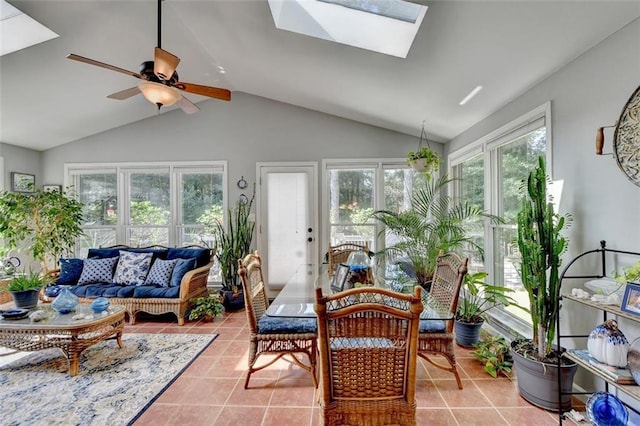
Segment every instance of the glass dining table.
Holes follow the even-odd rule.
[[[323,263],[320,267],[311,264],[300,266],[271,303],[265,314],[272,317],[307,318],[312,318],[316,316],[314,309],[315,297],[315,289],[321,286],[323,294],[330,294],[336,292],[331,287],[331,276],[328,272],[328,265]],[[437,320],[444,321],[453,319],[453,315],[448,308],[439,303],[426,291],[422,291],[422,297],[424,308],[421,314],[421,320]],[[375,285],[388,288],[395,288],[393,278],[377,279]]]

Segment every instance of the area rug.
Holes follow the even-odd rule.
[[[212,343],[217,336],[210,334],[123,334],[124,347],[119,349],[115,340],[107,340],[88,349],[82,354],[79,374],[73,378],[68,375],[66,359],[60,350],[53,349],[10,356],[8,363],[0,356],[0,424],[9,425],[127,425],[138,417],[193,361],[198,355]]]

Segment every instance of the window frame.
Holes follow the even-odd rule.
[[[500,210],[500,191],[496,188],[500,178],[500,170],[498,170],[498,149],[520,137],[540,128],[545,127],[546,138],[545,157],[548,168],[547,173],[552,177],[552,156],[553,148],[551,108],[551,102],[547,102],[539,106],[480,138],[450,153],[447,157],[447,169],[453,177],[456,166],[482,153],[484,160],[484,208],[488,213],[497,214]],[[513,336],[530,336],[532,331],[530,324],[501,308],[497,308],[487,312],[491,324],[498,327],[504,332]],[[485,219],[484,234],[485,270],[490,274],[486,279],[490,282],[495,282],[495,268],[494,239],[495,229],[501,225],[494,224],[489,220]],[[457,184],[452,189],[453,193],[459,195],[460,189]]]

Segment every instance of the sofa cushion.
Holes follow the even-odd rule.
[[[113,281],[118,284],[123,285],[143,285],[150,268],[152,257],[152,253],[146,253],[142,252],[138,253],[121,250],[118,263]]]
[[[178,259],[172,273],[170,284],[170,287],[179,287],[182,279],[187,272],[196,268],[196,261],[195,257],[190,259]]]
[[[134,298],[177,298],[179,295],[180,287],[160,287],[143,285],[135,287],[133,295]]]
[[[169,287],[171,279],[172,273],[178,260],[178,259],[167,260],[157,259],[152,265],[148,275],[145,280],[144,285],[154,285],[164,287]]]
[[[419,333],[445,333],[445,322],[442,320],[428,320],[422,319],[419,323]]]
[[[84,264],[84,260],[76,258],[60,258],[59,260],[60,272],[59,276],[55,284],[62,285],[76,285],[82,273],[83,268]]]
[[[89,259],[84,260],[82,273],[78,281],[78,285],[83,285],[95,283],[112,283],[114,268],[118,261],[118,257],[111,257],[113,258]]]
[[[207,265],[211,259],[210,254],[211,250],[207,248],[195,247],[183,247],[179,248],[168,248],[166,259],[168,260],[173,259],[183,259],[196,258],[196,268],[198,268]]]
[[[266,315],[263,315],[260,319],[257,324],[258,333],[263,334],[275,334],[298,333],[317,333],[317,318],[296,318],[274,317]]]

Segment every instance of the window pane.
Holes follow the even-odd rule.
[[[222,173],[182,173],[182,191],[181,195],[182,203],[181,214],[183,224],[195,224],[202,223],[200,219],[202,215],[207,214],[222,218],[223,202]]]
[[[404,168],[399,169],[384,169],[384,209],[390,211],[397,213],[405,211],[411,207],[411,195],[413,190],[415,173],[412,169]]]
[[[461,199],[480,210],[484,210],[484,159],[482,153],[459,164],[456,168],[456,173],[460,180],[457,182]],[[482,254],[475,246],[468,244],[463,251],[464,255],[469,258],[469,271],[473,273],[484,270],[484,260]],[[484,220],[481,218],[474,221],[470,221],[466,226],[467,235],[472,238],[477,247],[483,247],[485,238],[484,235]]]
[[[163,245],[167,246],[170,245],[169,240],[169,227],[127,227],[127,240],[129,245],[143,247],[153,245]]]
[[[117,224],[117,177],[116,173],[97,173],[95,174],[84,174],[77,176],[77,190],[80,202],[84,204],[83,212],[84,218],[83,226],[113,225]]]
[[[85,258],[87,257],[89,248],[106,247],[116,245],[117,241],[115,228],[84,228],[83,230],[85,235],[77,241],[77,245],[76,256]]]
[[[374,223],[370,216],[373,211],[374,196],[375,170],[371,169],[341,170],[329,170],[330,227],[331,226],[330,244],[334,245],[347,241],[370,241],[370,248],[373,248],[373,226],[354,226],[357,224]]]
[[[494,245],[493,249],[494,261],[494,274],[497,284],[506,286],[516,291],[510,295],[521,302],[522,306],[528,306],[528,299],[527,294],[522,285],[516,268],[519,258],[515,243],[517,232],[517,214],[521,205],[521,194],[522,183],[527,177],[528,173],[537,163],[538,155],[545,155],[546,147],[546,128],[543,127],[520,137],[502,146],[497,149],[498,176],[497,187],[497,214],[503,217],[505,221],[505,225],[499,225],[494,228]],[[523,314],[518,308],[510,307],[508,311],[526,321],[530,322],[530,316]]]
[[[160,172],[158,173],[131,173],[130,177],[129,198],[130,196],[129,215],[129,225],[166,225],[170,223],[170,181],[168,173]]]

